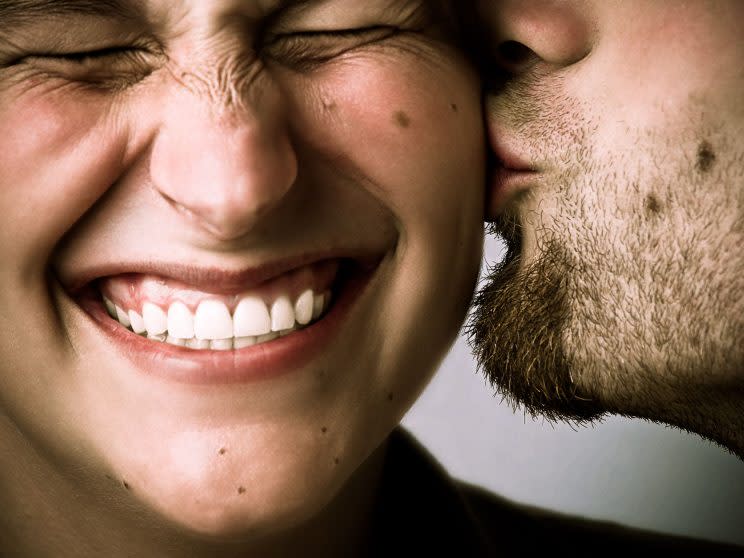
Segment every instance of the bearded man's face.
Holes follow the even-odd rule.
[[[491,200],[494,230],[506,238],[510,251],[479,296],[470,331],[482,368],[499,387],[530,412],[585,421],[608,411],[651,418],[690,428],[732,446],[743,447],[740,425],[723,418],[742,415],[744,344],[744,159],[744,45],[740,33],[744,4],[737,2],[654,3],[646,2],[482,2],[481,15],[493,31],[490,42],[494,64],[513,75],[492,89],[487,102],[492,144],[497,163]]]

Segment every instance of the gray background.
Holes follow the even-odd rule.
[[[480,485],[513,500],[658,531],[694,536],[744,545],[744,462],[699,437],[666,426],[611,416],[595,427],[574,429],[567,425],[531,419],[502,401],[475,371],[475,365],[465,341],[461,336],[427,389],[402,422],[440,461],[452,475]],[[486,260],[493,263],[501,258],[503,247],[497,239],[486,240]]]

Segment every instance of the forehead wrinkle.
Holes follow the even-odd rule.
[[[231,29],[241,31],[241,33],[254,32],[265,27],[289,11],[297,9],[306,4],[318,0],[229,0],[219,1],[187,0],[184,5],[180,26],[182,30],[178,35],[189,34],[204,37],[209,37]],[[169,12],[168,8],[164,8],[160,11]]]
[[[142,5],[141,0],[0,0],[0,29],[12,25],[32,23],[40,17],[49,17],[71,15],[98,16],[122,19],[134,19],[142,14]]]

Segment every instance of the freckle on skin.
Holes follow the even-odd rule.
[[[402,128],[408,128],[411,122],[410,118],[405,112],[401,111],[396,111],[393,115],[394,120],[397,125]]]
[[[390,402],[391,401],[394,399],[394,395],[392,391],[387,394],[387,397]]]
[[[716,156],[711,145],[708,141],[702,141],[698,146],[696,166],[697,170],[703,173],[708,172],[714,165],[716,160]]]
[[[321,431],[324,435],[327,431],[327,427],[323,426],[321,429]]]
[[[224,455],[226,452],[227,451],[226,448],[223,447],[219,449],[219,455]]]
[[[453,112],[458,112],[458,107],[456,103],[451,103],[451,105],[450,106]]]
[[[334,464],[337,465],[341,462],[340,461],[338,457],[337,457],[335,458],[334,459]]]
[[[241,494],[245,493],[246,490],[244,486],[239,486],[237,490],[238,493]]]

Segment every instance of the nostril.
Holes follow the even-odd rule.
[[[497,48],[495,53],[496,61],[500,64],[502,68],[511,73],[520,73],[528,69],[540,60],[539,56],[531,49],[522,43],[513,40],[509,40],[501,43]]]

